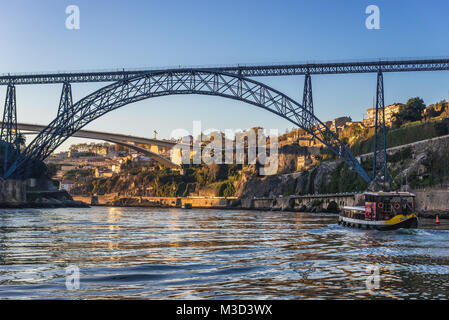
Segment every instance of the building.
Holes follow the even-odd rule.
[[[67,157],[70,158],[79,158],[94,157],[98,157],[98,155],[96,153],[92,152],[75,152],[69,151]]]
[[[69,154],[69,152],[67,151],[65,152],[63,152],[52,154],[50,157],[54,159],[64,159],[68,158]]]
[[[352,121],[351,117],[349,117],[343,116],[345,117],[340,117],[336,118],[333,120],[332,121],[330,128],[332,131],[337,132],[338,128],[344,126],[348,123],[352,122]]]
[[[112,177],[114,173],[114,172],[110,170],[107,168],[97,168],[99,167],[95,168],[95,177],[98,178],[103,178]]]
[[[69,191],[73,188],[74,182],[75,181],[70,180],[64,180],[60,182],[60,190],[64,190],[68,192],[71,192]]]
[[[121,164],[119,163],[115,163],[111,165],[111,170],[113,173],[117,173],[117,174],[121,172]]]
[[[298,156],[296,166],[296,171],[306,170],[307,169],[312,165],[315,158],[313,157],[309,154],[309,155]]]
[[[400,112],[404,105],[405,104],[395,103],[384,108],[385,118],[385,125],[387,126],[391,126],[393,122],[396,114]],[[367,118],[363,120],[363,124],[367,127],[371,127],[375,126],[376,108],[370,108],[368,109],[367,110]]]

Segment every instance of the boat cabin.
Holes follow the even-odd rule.
[[[388,220],[399,214],[407,215],[413,213],[415,208],[415,196],[413,193],[405,192],[365,192],[364,194],[365,200],[364,207],[347,207],[344,211],[344,216],[355,219],[364,220]]]
[[[372,220],[388,220],[397,215],[400,214],[406,215],[414,212],[415,204],[415,195],[408,192],[365,192],[365,218]]]

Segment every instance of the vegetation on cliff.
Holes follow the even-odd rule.
[[[419,141],[433,138],[449,134],[449,119],[444,119],[439,121],[433,120],[432,121],[420,122],[422,121],[405,123],[399,127],[395,127],[387,128],[386,138],[387,136],[387,148],[399,146]],[[370,129],[363,133],[359,139],[351,147],[351,151],[357,155],[369,153],[373,151],[374,135],[374,130]]]
[[[184,174],[168,169],[160,169],[157,167],[148,168],[142,167],[133,167],[126,163],[122,168],[121,174],[106,178],[94,178],[90,172],[86,170],[73,170],[68,172],[65,177],[70,178],[75,178],[77,182],[71,191],[72,194],[96,194],[100,195],[114,193],[138,196],[181,196],[198,195],[203,189],[211,195],[227,197],[234,195],[236,182],[239,181],[241,172],[241,165],[219,165],[215,164],[199,166],[194,166],[184,169]]]

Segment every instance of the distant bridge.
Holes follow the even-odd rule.
[[[159,147],[172,148],[177,144],[177,142],[166,140],[162,140],[118,134],[101,132],[84,130],[79,130],[73,134],[73,137],[85,138],[90,139],[106,141],[124,146],[151,157],[151,158],[165,167],[172,168],[181,168],[179,165],[164,157],[157,153],[130,143],[131,142],[138,144],[154,145]],[[33,124],[26,124],[18,123],[17,128],[21,131],[26,131],[38,133],[43,130],[46,126]]]
[[[174,141],[157,139],[148,138],[122,134],[110,133],[95,131],[84,130],[80,130],[71,135],[74,137],[85,138],[89,139],[102,140],[111,140],[109,139],[124,141],[129,141],[134,143],[150,145],[161,147],[171,148],[175,146],[178,142]],[[43,130],[47,126],[43,125],[33,124],[17,123],[17,128],[22,131],[37,132],[37,133]]]

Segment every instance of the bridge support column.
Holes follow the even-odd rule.
[[[7,87],[3,118],[0,136],[0,140],[4,143],[4,153],[3,174],[5,174],[7,170],[8,164],[10,157],[17,155],[19,151],[19,143],[17,127],[16,95],[15,88],[14,84],[9,83]]]
[[[311,77],[310,73],[306,72],[305,79],[303,95],[303,105],[304,109],[308,111],[311,114],[305,113],[304,114],[304,119],[306,123],[307,123],[309,128],[312,128],[316,123],[314,120],[314,112],[313,101],[312,88]]]
[[[387,162],[386,143],[386,137],[385,116],[384,107],[385,109],[384,98],[384,91],[383,74],[381,70],[379,70],[377,76],[376,110],[375,127],[374,143],[373,162],[373,167],[372,180],[377,180],[377,182],[387,183],[389,179],[388,174]]]
[[[73,120],[72,114],[73,112],[73,101],[72,97],[71,84],[68,82],[64,82],[63,85],[60,101],[58,109],[58,116],[62,116],[64,121],[68,121],[72,122]]]

